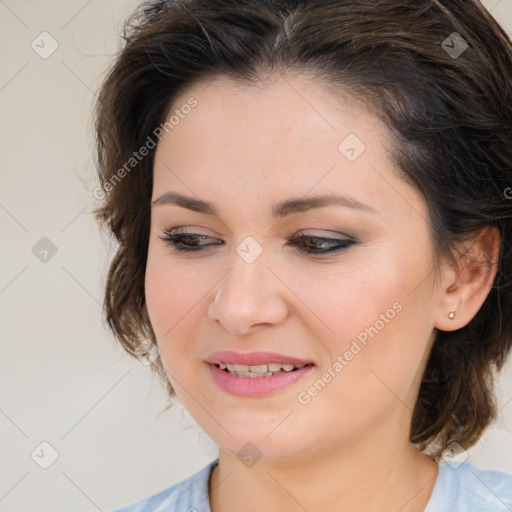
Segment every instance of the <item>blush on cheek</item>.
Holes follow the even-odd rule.
[[[148,260],[145,281],[145,296],[148,313],[154,331],[158,341],[162,343],[174,333],[185,330],[186,321],[201,307],[200,301],[209,288],[204,284],[204,290],[189,279],[183,279],[176,271],[172,272],[167,268],[157,264],[153,264]]]
[[[157,339],[161,339],[166,333],[175,323],[174,317],[179,313],[175,310],[180,307],[181,301],[176,299],[176,294],[169,285],[166,280],[161,277],[165,275],[149,265],[146,271],[145,284],[145,296],[146,304],[150,320]]]
[[[381,315],[391,308],[394,301],[390,294],[383,294],[382,288],[361,286],[357,284],[351,287],[335,288],[328,299],[323,293],[311,298],[322,318],[325,314],[325,321],[329,327],[339,335],[343,334],[343,337],[355,338],[361,333],[367,332],[379,319]]]

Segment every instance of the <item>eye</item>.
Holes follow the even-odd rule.
[[[335,238],[320,236],[309,234],[311,235],[302,235],[294,238],[287,244],[290,245],[297,246],[301,252],[309,254],[318,254],[318,255],[337,252],[345,249],[356,243],[354,240],[346,237]]]
[[[203,250],[205,246],[218,245],[223,244],[223,241],[218,240],[212,244],[205,243],[209,240],[216,240],[206,235],[195,233],[190,233],[182,230],[184,228],[177,228],[163,232],[167,236],[159,237],[162,241],[166,242],[173,250],[185,252],[195,252]],[[182,231],[177,231],[181,229]]]
[[[302,234],[288,241],[287,245],[296,246],[300,252],[319,255],[341,251],[356,243],[353,239],[345,237],[334,238],[321,236],[310,234]],[[214,245],[222,245],[224,242],[202,234],[184,231],[183,228],[176,228],[164,232],[165,236],[159,238],[172,248],[172,250],[180,252],[196,252],[201,251]],[[209,240],[213,240],[213,242],[208,243]]]

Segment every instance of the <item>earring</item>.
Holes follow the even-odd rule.
[[[450,319],[454,319],[455,318],[456,310],[453,311],[448,314],[448,316]]]

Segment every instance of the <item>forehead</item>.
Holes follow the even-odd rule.
[[[349,96],[335,95],[319,83],[305,77],[294,75],[281,75],[257,84],[241,84],[224,77],[196,84],[183,92],[174,101],[169,115],[179,115],[179,121],[168,133],[164,133],[157,147],[154,170],[155,175],[154,196],[170,188],[190,195],[191,191],[203,197],[207,190],[221,197],[224,193],[236,191],[241,202],[275,195],[276,202],[284,196],[343,191],[369,204],[393,200],[396,206],[397,193],[384,182],[398,177],[390,155],[391,138],[384,124]],[[192,98],[198,104],[192,109],[182,109]]]
[[[256,83],[238,83],[227,77],[217,77],[209,81],[197,83],[183,92],[175,99],[166,119],[173,119],[171,129],[164,133],[157,149],[156,160],[164,159],[172,153],[177,158],[186,152],[187,162],[206,160],[215,155],[209,167],[231,159],[235,163],[264,170],[271,167],[287,168],[287,164],[292,163],[296,171],[299,160],[305,164],[314,166],[327,161],[332,163],[340,154],[339,144],[350,134],[355,135],[351,139],[361,141],[359,149],[385,152],[389,145],[387,139],[388,133],[378,121],[350,98],[328,92],[321,84],[306,77],[294,75],[272,75]],[[197,105],[191,109],[186,106],[193,99]]]

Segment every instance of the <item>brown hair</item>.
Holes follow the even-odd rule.
[[[422,193],[428,205],[433,245],[438,261],[445,257],[454,261],[456,243],[470,239],[484,226],[496,226],[501,237],[497,274],[491,290],[477,314],[465,327],[451,332],[437,331],[412,418],[410,441],[437,457],[453,441],[466,448],[475,443],[497,412],[493,392],[494,369],[501,369],[512,344],[512,83],[512,46],[509,37],[477,0],[174,0],[144,2],[127,22],[122,36],[125,42],[102,85],[96,107],[97,159],[103,202],[94,214],[119,244],[110,266],[105,291],[104,311],[109,326],[126,351],[138,357],[137,345],[145,338],[156,344],[145,303],[144,283],[149,234],[154,152],[132,162],[134,152],[154,136],[156,127],[163,125],[176,96],[200,80],[225,76],[246,84],[259,83],[263,70],[292,70],[311,74],[326,83],[352,92],[386,123],[394,139],[393,158],[403,177]],[[151,365],[173,397],[173,392],[159,358]]]

